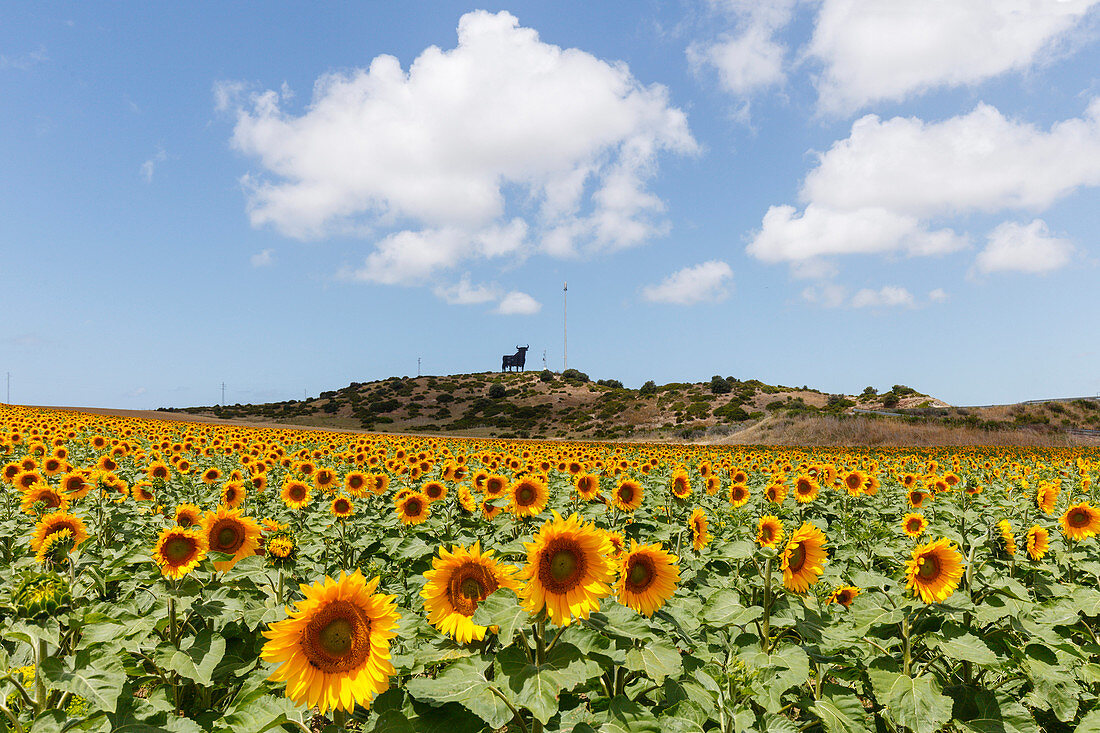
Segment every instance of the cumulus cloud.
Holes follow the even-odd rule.
[[[817,285],[809,286],[802,291],[802,296],[806,301],[824,306],[830,308],[838,308],[844,305],[847,299],[847,289],[841,285],[833,283],[823,283]]]
[[[980,103],[972,112],[935,123],[899,117],[884,121],[872,114],[854,122],[850,135],[819,155],[816,166],[806,176],[799,194],[805,208],[783,205],[771,206],[747,246],[748,253],[764,262],[789,262],[793,274],[829,274],[829,255],[899,253],[911,256],[937,255],[965,248],[970,238],[950,228],[932,224],[974,212],[993,213],[1011,209],[1043,210],[1082,187],[1100,185],[1100,99],[1092,100],[1083,116],[1057,122],[1047,130],[1005,117],[996,108]],[[1001,260],[989,254],[977,263],[982,270]],[[1050,245],[1044,251],[1065,253],[1065,248]]]
[[[794,0],[759,3],[740,0],[713,3],[734,20],[735,32],[725,33],[712,41],[692,43],[687,50],[688,61],[697,71],[708,66],[717,70],[722,88],[736,95],[743,96],[767,87],[784,83],[786,76],[784,68],[787,49],[774,35],[791,21]]]
[[[870,207],[847,211],[811,203],[800,213],[791,205],[771,206],[763,218],[762,227],[753,237],[746,251],[751,255],[765,262],[811,263],[810,275],[829,271],[819,267],[821,257],[829,255],[886,253],[899,250],[910,255],[926,255],[950,252],[966,246],[966,239],[949,229],[931,231],[915,217],[897,213],[881,207]]]
[[[168,159],[166,151],[162,148],[158,147],[157,152],[151,157],[142,163],[140,167],[140,174],[147,184],[151,183],[153,178],[156,166]]]
[[[688,305],[706,302],[717,302],[725,299],[729,294],[727,283],[732,277],[732,271],[729,265],[723,261],[714,260],[681,269],[668,276],[660,284],[643,287],[642,294],[647,301],[683,305]]]
[[[986,247],[977,255],[975,266],[981,272],[1014,271],[1034,274],[1050,272],[1068,264],[1076,250],[1071,241],[1051,236],[1046,223],[1039,218],[1026,225],[1013,222],[1002,223],[990,233]]]
[[[497,313],[505,315],[531,315],[537,313],[541,310],[541,304],[530,295],[519,291],[511,291],[502,298],[496,310]]]
[[[898,117],[883,121],[876,115],[867,115],[853,124],[850,135],[819,156],[817,167],[807,175],[801,191],[802,199],[844,210],[875,206],[917,216],[1018,208],[1042,209],[1079,187],[1100,185],[1100,99],[1093,100],[1082,117],[1059,121],[1046,132],[1028,123],[1008,119],[992,106],[981,103],[970,113],[931,124],[917,118]]]
[[[256,268],[269,266],[273,264],[273,249],[265,249],[260,252],[252,255],[250,258],[251,265]]]
[[[905,288],[896,286],[885,286],[878,290],[862,289],[852,297],[850,304],[852,308],[864,308],[901,307],[915,307],[915,300],[911,293]]]
[[[909,0],[823,0],[816,20],[813,35],[804,53],[824,66],[817,83],[820,107],[826,112],[845,113],[885,99],[895,101],[935,88],[973,85],[1007,72],[1023,70],[1049,56],[1100,0],[930,0],[922,3]]]
[[[458,282],[450,286],[439,285],[434,290],[435,295],[449,304],[456,305],[466,305],[479,304],[495,300],[500,297],[499,287],[491,284],[473,285],[467,273]]]
[[[936,288],[929,292],[928,297],[930,301],[938,303],[945,302],[949,299],[947,292],[941,288]]]
[[[557,256],[630,247],[667,231],[662,202],[646,189],[662,152],[693,153],[698,149],[682,111],[670,105],[665,87],[640,83],[622,62],[607,62],[581,50],[549,45],[507,12],[474,11],[461,17],[455,49],[426,48],[405,71],[394,56],[376,56],[365,69],[326,74],[316,81],[310,106],[299,116],[284,110],[285,94],[272,90],[247,96],[232,81],[215,86],[215,106],[236,111],[232,146],[258,162],[261,170],[242,179],[253,226],[271,226],[287,236],[306,239],[348,232],[378,236],[375,250],[353,277],[383,283],[411,283],[468,259],[543,251]]]

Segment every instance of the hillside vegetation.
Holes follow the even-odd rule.
[[[848,444],[1034,444],[1067,442],[1066,429],[1100,428],[1100,402],[1093,400],[982,408],[957,408],[901,384],[881,393],[870,387],[858,395],[827,394],[811,388],[767,384],[758,380],[716,376],[707,382],[657,385],[650,381],[638,389],[625,388],[617,379],[592,381],[585,373],[572,369],[563,372],[483,373],[442,376],[402,377],[349,385],[309,399],[255,405],[207,406],[162,410],[225,420],[406,433],[453,433],[472,436],[515,438],[736,442],[830,444],[849,440]]]

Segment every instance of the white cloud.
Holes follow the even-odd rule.
[[[934,88],[972,85],[1010,71],[1020,71],[1048,57],[1099,0],[927,0],[824,0],[817,16],[814,33],[804,53],[825,65],[817,83],[821,109],[835,113],[849,112],[879,100],[899,100]]]
[[[541,310],[541,304],[528,294],[518,291],[511,291],[504,296],[501,301],[496,310],[497,313],[505,315],[531,315],[537,313]]]
[[[822,283],[805,288],[802,292],[802,297],[809,302],[819,304],[825,307],[832,308],[837,308],[843,306],[847,299],[847,290],[843,286],[832,283]]]
[[[0,70],[13,69],[23,71],[28,70],[39,64],[49,61],[49,57],[46,48],[40,45],[38,49],[27,53],[11,56],[0,54]]]
[[[862,308],[869,307],[873,308],[890,307],[915,307],[915,300],[911,293],[905,288],[894,286],[884,286],[880,290],[862,289],[852,297],[850,304],[852,308]]]
[[[760,89],[783,83],[786,79],[784,68],[787,47],[775,39],[775,34],[791,20],[794,0],[783,0],[774,2],[736,2],[716,3],[734,18],[738,29],[736,33],[728,33],[713,41],[694,43],[687,48],[688,61],[697,71],[705,65],[717,69],[722,87],[733,94],[744,96]]]
[[[932,223],[975,212],[996,213],[1007,209],[1042,210],[1082,187],[1100,185],[1100,99],[1094,99],[1082,117],[1063,120],[1046,129],[1006,118],[996,109],[983,103],[967,114],[931,124],[916,118],[895,118],[884,121],[872,114],[853,123],[851,134],[818,156],[818,165],[807,174],[800,191],[802,211],[790,205],[770,206],[746,251],[764,262],[789,262],[794,276],[830,276],[829,255],[902,253],[912,256],[943,254],[967,247],[968,236]]]
[[[977,269],[984,273],[1000,271],[1015,271],[1027,273],[1046,273],[1063,267],[1069,263],[1075,251],[1073,244],[1068,240],[1050,236],[1046,223],[1042,219],[1037,219],[1024,226],[1015,222],[1005,222],[998,226],[990,233],[987,246],[978,254],[975,264]]]
[[[643,287],[642,294],[647,301],[683,305],[688,305],[706,302],[717,302],[725,299],[729,294],[727,283],[732,277],[732,271],[729,265],[723,261],[713,260],[695,266],[683,268],[666,277],[660,284]]]
[[[876,206],[907,214],[927,216],[979,210],[988,212],[1006,208],[1042,209],[1081,186],[1100,186],[1100,98],[1092,101],[1083,117],[1057,122],[1047,133],[1027,123],[1010,120],[990,105],[980,104],[970,113],[935,123],[900,116],[884,121],[870,114],[854,123],[849,137],[834,144],[828,152],[820,155],[817,167],[808,174],[800,192],[802,199],[845,210]]]
[[[317,80],[309,107],[298,117],[282,109],[286,97],[273,89],[250,97],[248,105],[239,107],[240,87],[228,82],[215,86],[215,106],[237,109],[232,145],[258,162],[263,173],[243,177],[253,226],[271,225],[292,238],[316,238],[336,232],[387,232],[356,277],[377,282],[409,282],[470,258],[519,253],[518,232],[553,255],[632,246],[667,231],[662,202],[645,189],[661,152],[692,153],[698,150],[683,113],[670,105],[665,87],[640,84],[622,62],[606,62],[586,52],[547,44],[507,12],[474,11],[461,17],[455,49],[426,48],[405,71],[392,55],[374,57],[368,68],[328,74]]]
[[[472,285],[468,274],[464,274],[458,282],[449,286],[437,286],[434,290],[435,295],[449,304],[456,305],[467,305],[484,303],[495,300],[500,297],[499,288],[493,284]]]
[[[795,264],[810,261],[813,266],[809,272],[799,270],[796,274],[823,274],[830,271],[821,265],[820,258],[827,255],[887,253],[900,250],[910,255],[929,255],[950,252],[966,246],[966,239],[948,229],[930,231],[915,217],[896,213],[883,208],[864,208],[851,211],[837,210],[811,203],[800,213],[791,205],[771,206],[763,219],[761,230],[754,235],[745,251],[766,263],[789,262]]]
[[[153,178],[156,166],[160,163],[165,162],[168,158],[166,151],[162,148],[158,147],[157,152],[140,166],[140,173],[147,184],[151,183]]]
[[[260,252],[252,255],[250,258],[251,265],[256,268],[269,266],[273,264],[273,249],[265,249]]]
[[[936,288],[929,292],[928,296],[930,301],[939,303],[946,302],[949,298],[947,292],[941,288]]]

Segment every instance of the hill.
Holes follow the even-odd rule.
[[[715,375],[709,382],[657,384],[650,382],[638,389],[625,388],[616,380],[593,380],[575,368],[565,372],[485,373],[442,376],[394,377],[374,382],[356,382],[310,399],[261,404],[165,408],[161,411],[256,424],[292,424],[321,428],[360,429],[386,432],[455,434],[484,437],[590,440],[695,440],[714,442],[893,444],[1027,444],[1064,442],[1067,430],[1100,428],[1100,401],[1089,400],[961,409],[900,384],[881,394],[869,387],[858,395],[827,394],[807,386],[793,387]],[[907,436],[901,443],[890,435]]]

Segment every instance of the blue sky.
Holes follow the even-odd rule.
[[[253,4],[11,4],[0,27],[0,380],[8,370],[16,403],[145,408],[216,403],[224,380],[228,403],[280,400],[394,375],[441,374],[492,370],[516,344],[530,344],[529,365],[562,369],[562,283],[569,282],[569,366],[626,383],[708,380],[713,373],[848,393],[902,382],[958,405],[1100,393],[1100,269],[1100,0],[954,0],[950,2],[686,0],[660,3],[411,3]]]

